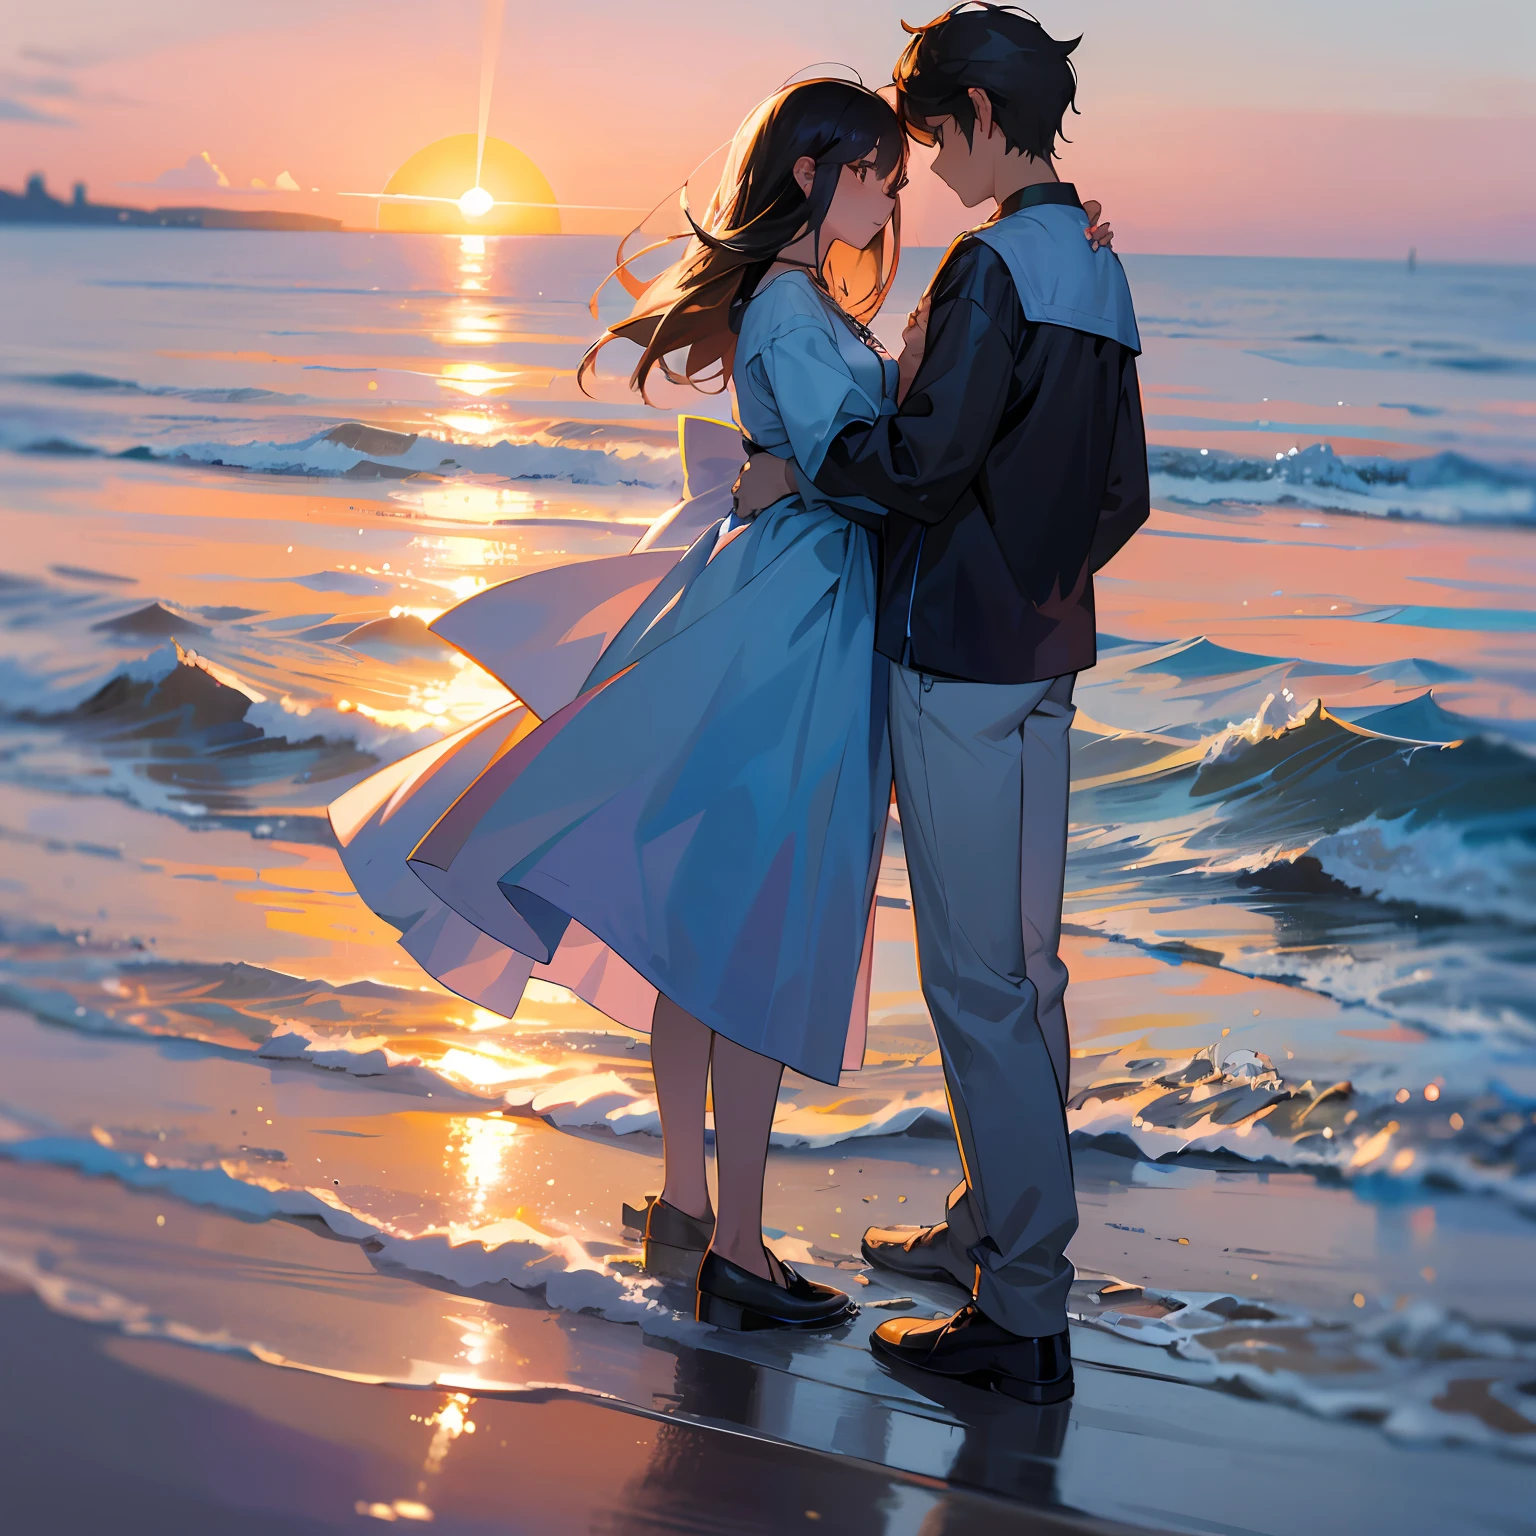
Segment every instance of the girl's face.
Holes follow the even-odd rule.
[[[900,165],[882,180],[875,167],[876,152],[872,151],[859,160],[842,166],[836,189],[822,227],[820,244],[824,251],[834,239],[860,250],[869,246],[892,217],[899,192],[907,180]],[[808,183],[814,175],[815,163],[807,157],[796,165],[797,178],[808,192]],[[810,172],[808,176],[801,177],[802,166]]]

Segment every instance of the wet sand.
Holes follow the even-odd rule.
[[[852,1329],[826,1339],[744,1338],[705,1331],[664,1340],[633,1326],[545,1307],[504,1285],[469,1288],[385,1268],[360,1244],[321,1240],[301,1222],[250,1223],[60,1170],[9,1165],[0,1184],[0,1243],[9,1257],[30,1234],[39,1261],[23,1283],[13,1256],[0,1306],[0,1356],[8,1363],[0,1414],[8,1508],[27,1512],[17,1536],[69,1531],[330,1530],[368,1514],[388,1521],[398,1499],[432,1509],[439,1529],[493,1532],[785,1531],[835,1519],[843,1530],[898,1536],[979,1530],[1156,1529],[1235,1532],[1505,1532],[1535,1485],[1528,1466],[1428,1447],[1396,1448],[1366,1425],[1324,1424],[1281,1408],[1184,1384],[1147,1365],[1145,1348],[1075,1328],[1080,1388],[1072,1405],[1037,1411],[961,1385],[901,1379],[875,1364],[861,1337],[883,1312],[869,1309]],[[940,1288],[920,1287],[923,1306],[948,1300]]]
[[[698,1531],[769,1536],[796,1530],[865,1533],[990,1531],[1035,1536],[1120,1530],[853,1460],[660,1414],[531,1393],[525,1398],[448,1397],[353,1383],[111,1335],[52,1315],[24,1290],[0,1284],[0,1351],[7,1377],[0,1413],[5,1449],[0,1486],[11,1536],[112,1532],[125,1536],[297,1536],[366,1528],[369,1520],[454,1533],[602,1533],[606,1536]]]

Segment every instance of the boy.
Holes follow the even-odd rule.
[[[1082,238],[1087,221],[1074,188],[1058,179],[1051,160],[1077,85],[1069,42],[1055,40],[1026,12],[989,4],[960,6],[912,33],[894,73],[900,115],[912,139],[939,147],[932,169],[971,207],[992,200],[994,215],[951,247],[930,286],[921,359],[896,416],[850,427],[832,445],[814,481],[826,496],[867,498],[886,508],[876,648],[892,662],[890,718],[897,793],[914,902],[923,988],[938,1036],[965,1179],[950,1197],[948,1221],[929,1228],[870,1229],[863,1245],[869,1261],[909,1275],[964,1283],[972,1299],[948,1319],[891,1318],[872,1337],[876,1352],[919,1368],[970,1379],[1031,1403],[1059,1402],[1073,1393],[1065,1307],[1073,1272],[1063,1253],[1078,1224],[1064,1111],[1069,1061],[1059,937],[1067,828],[1068,742],[1075,675],[1096,661],[1092,577],[1124,544],[1150,511],[1145,442],[1135,358],[1140,349],[1129,289],[1117,257]],[[759,453],[742,479],[744,511],[759,509],[795,487],[793,463]]]

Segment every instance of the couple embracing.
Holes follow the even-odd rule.
[[[750,113],[683,257],[648,285],[609,336],[641,344],[635,389],[652,375],[729,383],[752,454],[731,513],[677,552],[624,557],[585,626],[559,619],[560,636],[602,634],[601,652],[563,696],[513,683],[522,701],[374,777],[332,808],[348,872],[412,954],[456,991],[510,1015],[530,973],[563,983],[621,1022],[648,1029],[665,1147],[665,1187],[646,1212],[646,1268],[696,1285],[698,1318],[725,1328],[837,1328],[857,1310],[844,1292],[801,1275],[762,1242],[763,1174],[783,1067],[830,1084],[860,1064],[868,1005],[875,889],[893,776],[915,909],[922,986],[935,1026],[965,1175],[940,1223],[867,1232],[865,1257],[907,1276],[953,1281],[971,1296],[950,1318],[886,1320],[872,1339],[884,1357],[1047,1404],[1073,1391],[1065,1312],[1076,1211],[1064,1110],[1069,1061],[1060,942],[1073,678],[1096,660],[1092,577],[1148,515],[1135,319],[1122,269],[1051,162],[1076,87],[1068,44],[1011,7],[964,5],[913,32],[895,71],[894,103],[843,79],[786,86]],[[994,201],[993,215],[950,247],[893,361],[866,327],[891,283],[909,140],[938,147],[933,169],[971,207]],[[474,598],[486,647],[522,648],[538,575]],[[717,1200],[705,1180],[705,1096],[714,1106]]]

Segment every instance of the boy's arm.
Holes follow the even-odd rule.
[[[1135,358],[1128,358],[1122,376],[1122,384],[1107,479],[1097,529],[1088,560],[1090,571],[1101,569],[1125,544],[1150,515],[1150,492],[1144,423]]]
[[[986,245],[968,240],[957,248],[934,287],[923,360],[897,413],[872,423],[851,425],[830,445],[813,481],[819,491],[832,498],[863,497],[927,525],[941,523],[976,479],[992,446],[1016,364],[1015,347],[994,318],[1017,300],[1005,266]]]

